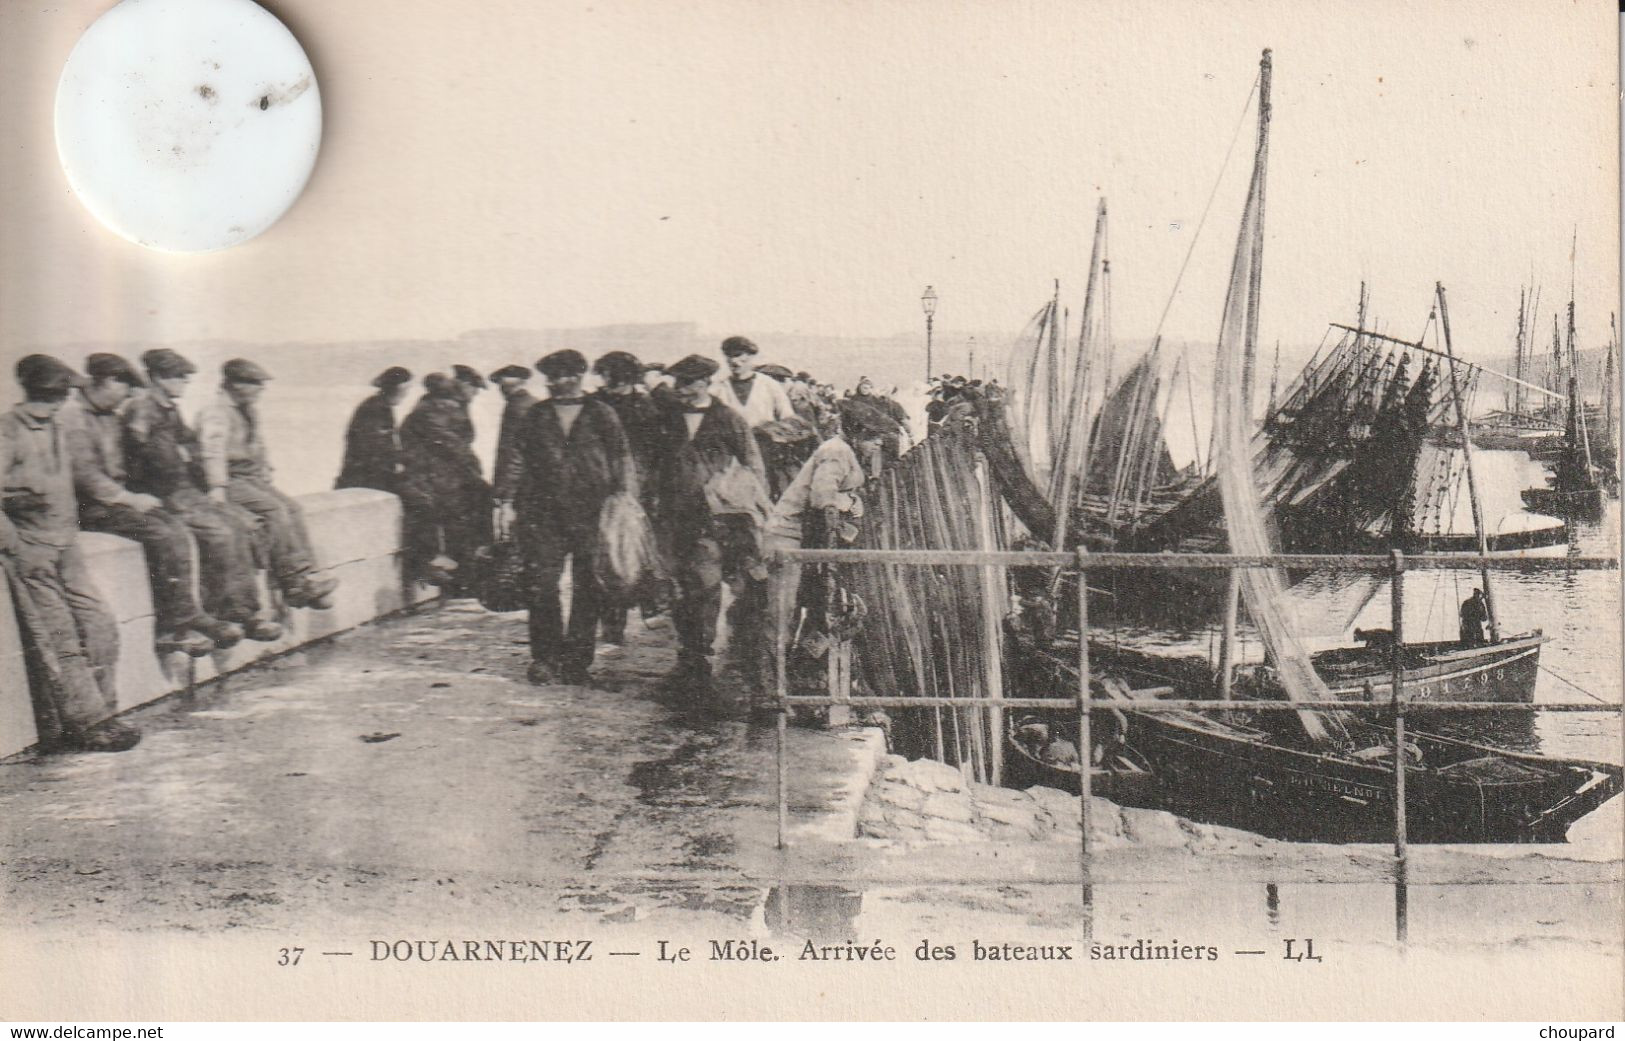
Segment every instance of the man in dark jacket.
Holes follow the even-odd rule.
[[[400,488],[403,510],[403,562],[408,574],[442,587],[449,593],[461,592],[469,580],[453,572],[467,572],[479,548],[490,542],[491,492],[465,433],[468,423],[461,384],[441,372],[424,377],[425,392],[401,426],[403,471]]]
[[[678,591],[671,613],[680,643],[677,667],[667,679],[667,689],[698,699],[710,693],[711,666],[724,578],[736,578],[741,561],[728,521],[713,514],[706,486],[735,462],[753,472],[765,488],[765,472],[756,441],[744,418],[720,402],[710,391],[710,380],[719,367],[714,360],[693,354],[667,368],[674,386],[657,397],[662,408],[655,455],[655,522],[666,546]]]
[[[209,616],[238,624],[250,640],[269,642],[281,638],[282,627],[271,619],[260,603],[254,547],[255,518],[237,505],[210,498],[204,479],[197,436],[180,417],[178,403],[196,369],[191,361],[171,349],[159,348],[144,352],[140,358],[147,375],[148,391],[129,400],[120,413],[128,490],[160,498],[165,510],[181,519],[193,534],[198,550],[202,606]]]
[[[646,513],[652,516],[653,500],[652,470],[660,410],[644,387],[645,366],[636,356],[624,351],[610,351],[594,362],[593,370],[603,382],[603,387],[591,396],[614,410],[627,438],[635,465],[640,501]],[[614,645],[623,644],[627,614],[634,604],[606,595],[603,602],[600,635],[604,643]],[[653,602],[645,605],[650,615],[660,610]]]
[[[142,544],[151,586],[156,647],[160,654],[180,651],[198,657],[238,642],[244,634],[238,625],[208,616],[199,605],[195,595],[192,544],[185,522],[164,509],[160,498],[128,489],[118,409],[145,382],[126,358],[99,352],[85,359],[90,382],[71,395],[59,415],[71,459],[81,530],[110,533]]]
[[[355,410],[345,435],[345,453],[341,472],[335,483],[336,488],[369,488],[398,493],[402,468],[400,439],[394,410],[405,398],[412,376],[408,369],[397,366],[387,369],[371,382],[378,392],[363,401]]]
[[[504,474],[515,472],[512,461],[517,449],[522,417],[538,400],[524,387],[532,372],[528,367],[514,364],[506,366],[490,374],[490,379],[497,387],[505,402],[499,433],[493,474],[494,496],[499,501],[513,501],[517,489],[505,485]]]
[[[529,682],[585,684],[594,653],[594,637],[600,610],[599,589],[593,569],[599,538],[599,515],[605,499],[616,493],[636,491],[635,463],[625,435],[613,409],[580,393],[588,362],[577,350],[559,350],[539,360],[536,367],[548,380],[550,397],[532,406],[522,420],[516,454],[499,479],[504,487],[519,489],[512,506],[516,516],[516,538],[528,564],[532,599],[529,612],[530,653]],[[572,582],[570,618],[566,630],[558,589],[566,559],[570,558]]]

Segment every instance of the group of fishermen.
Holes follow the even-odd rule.
[[[684,697],[703,701],[712,691],[714,657],[725,584],[733,589],[741,630],[765,648],[770,605],[781,624],[799,595],[799,566],[767,567],[771,548],[855,534],[862,485],[908,435],[906,413],[866,382],[842,400],[806,374],[759,362],[759,347],[747,337],[733,336],[721,342],[722,361],[695,354],[668,365],[648,364],[627,351],[611,351],[591,362],[576,349],[555,350],[534,363],[548,394],[540,399],[527,388],[533,369],[512,363],[483,376],[466,366],[422,378],[423,395],[399,424],[394,419],[413,377],[405,368],[389,368],[373,381],[379,391],[355,409],[337,487],[371,487],[395,493],[402,501],[404,562],[409,574],[454,593],[473,593],[494,537],[511,537],[523,562],[533,684],[585,683],[599,646],[621,644],[629,611],[640,606],[647,618],[669,609],[679,655],[664,687]],[[597,563],[605,541],[623,533],[605,530],[606,506],[616,496],[634,499],[652,528],[666,595],[605,586]],[[476,394],[493,383],[505,400],[491,482],[483,477],[467,406]],[[566,619],[559,587],[568,564],[571,592]],[[589,370],[600,386],[586,393]]]
[[[175,350],[160,348],[142,353],[139,367],[115,353],[91,354],[82,374],[55,357],[38,353],[21,358],[14,371],[25,400],[0,418],[1,557],[22,624],[42,747],[61,750],[122,751],[139,743],[139,730],[112,718],[119,706],[114,672],[120,651],[116,621],[90,578],[78,540],[79,531],[105,532],[134,540],[144,548],[152,590],[156,650],[200,657],[247,640],[269,642],[280,640],[287,608],[330,609],[338,581],[318,569],[299,505],[275,486],[256,405],[271,375],[254,362],[239,358],[223,363],[219,392],[188,425],[177,407],[198,368]],[[260,594],[257,571],[268,571],[274,604]]]

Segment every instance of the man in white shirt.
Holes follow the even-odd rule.
[[[835,548],[856,538],[855,522],[864,515],[860,493],[867,476],[859,458],[874,450],[884,435],[888,417],[867,405],[849,400],[841,410],[841,432],[820,444],[781,496],[766,526],[764,552],[800,548],[808,520],[821,520],[822,536],[813,543],[819,548]],[[804,564],[781,560],[773,565],[768,577],[768,601],[779,640],[787,643],[793,630]]]
[[[755,370],[759,347],[745,336],[732,336],[722,342],[721,350],[725,357],[728,371],[727,376],[713,381],[712,392],[720,402],[740,413],[753,431],[764,423],[795,417],[796,413],[784,389],[775,379],[759,377]]]

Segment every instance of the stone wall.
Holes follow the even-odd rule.
[[[339,579],[332,610],[289,610],[284,638],[271,644],[244,641],[232,649],[196,660],[179,653],[159,657],[153,649],[154,617],[144,553],[138,543],[105,534],[83,534],[81,543],[97,588],[119,623],[120,652],[117,677],[121,710],[138,706],[185,687],[189,681],[202,682],[385,615],[433,595],[422,586],[408,594],[402,584],[399,561],[401,508],[396,496],[375,490],[349,489],[300,497],[319,566]],[[0,755],[8,755],[33,745],[36,733],[15,614],[8,587],[0,582]]]

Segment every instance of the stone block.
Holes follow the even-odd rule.
[[[968,795],[962,793],[938,792],[926,797],[920,812],[925,818],[935,818],[968,823],[974,819],[974,810]]]
[[[958,769],[930,759],[920,759],[889,767],[886,774],[887,779],[906,783],[925,791],[965,792],[965,783]]]
[[[917,788],[893,780],[884,780],[873,786],[870,797],[886,804],[910,810],[920,810],[927,796]]]
[[[965,822],[936,818],[929,818],[924,822],[923,835],[928,842],[945,843],[983,842],[988,838],[974,825]]]

